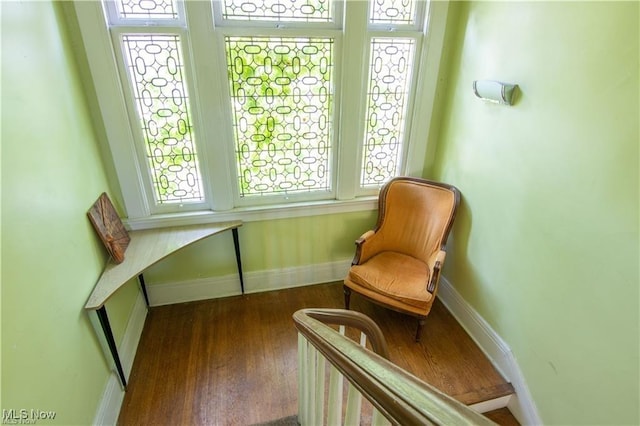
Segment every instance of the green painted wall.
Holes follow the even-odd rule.
[[[2,351],[1,408],[7,410],[51,410],[56,412],[56,420],[45,424],[83,425],[92,423],[110,373],[105,357],[83,307],[108,258],[86,217],[86,211],[102,191],[109,190],[75,63],[71,54],[60,5],[48,2],[2,2],[2,242]],[[121,338],[133,304],[135,287],[128,286],[109,305],[116,337]]]
[[[459,186],[464,197],[452,238],[445,276],[512,348],[545,424],[639,424],[639,374],[639,185],[639,2],[473,2],[451,4],[458,23],[452,36],[456,50],[447,75],[448,87],[436,162],[430,176]],[[475,79],[494,79],[520,84],[522,93],[516,105],[510,107],[487,104],[475,98],[470,87]]]

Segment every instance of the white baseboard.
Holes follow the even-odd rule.
[[[507,380],[513,385],[516,395],[503,401],[511,412],[522,425],[540,425],[542,422],[523,375],[510,348],[490,326],[462,297],[445,277],[441,277],[438,292],[438,296],[443,303],[503,376]]]
[[[135,303],[122,340],[118,349],[123,369],[126,377],[129,377],[147,314],[147,308],[143,295],[139,292]],[[124,398],[124,391],[114,370],[110,375],[92,425],[116,425],[122,403]]]
[[[247,273],[243,275],[246,294],[284,289],[342,280],[346,275],[350,266],[351,259],[313,265]],[[156,306],[193,301],[232,296],[241,294],[239,278],[237,274],[171,283],[151,284],[146,287],[151,306]]]
[[[124,397],[124,393],[121,388],[119,380],[113,372],[109,377],[107,384],[93,422],[93,425],[106,426],[116,425],[119,413]]]
[[[146,288],[149,299],[150,306],[159,306],[180,303],[202,300],[225,297],[241,294],[240,285],[237,274],[224,276],[198,279],[186,281],[157,284],[147,284]]]

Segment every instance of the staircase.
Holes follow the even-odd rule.
[[[303,309],[292,315],[299,333],[298,344],[299,410],[298,419],[301,425],[329,424],[334,425],[370,424],[374,425],[403,424],[459,424],[490,425],[495,423],[481,414],[497,407],[505,407],[514,390],[508,383],[490,392],[474,392],[461,396],[473,403],[464,403],[447,395],[390,362],[387,342],[380,328],[367,316],[357,312],[338,309]],[[491,415],[502,424],[517,424],[514,418],[502,410]]]

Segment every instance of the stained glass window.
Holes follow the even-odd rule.
[[[343,202],[375,195],[380,187],[392,177],[421,169],[425,160],[421,145],[429,126],[411,126],[411,113],[429,108],[433,70],[426,64],[425,17],[433,11],[425,0],[101,0],[102,8],[78,6],[79,20],[97,92],[106,99],[125,97],[104,107],[103,115],[124,201],[132,217],[200,211],[226,211],[270,205],[278,210],[286,204],[329,201],[330,208],[342,209]],[[416,80],[413,69],[418,66],[426,71]],[[98,21],[105,17],[107,32]],[[409,150],[420,154],[408,157]]]
[[[396,24],[413,25],[415,21],[416,9],[416,0],[371,0],[370,7],[370,22],[378,24]]]
[[[329,38],[226,37],[226,49],[239,183],[240,196],[324,190],[330,190],[331,183],[333,84],[333,40]]]
[[[331,5],[331,0],[224,0],[223,9],[222,13],[225,19],[229,19],[253,21],[291,21],[314,22],[328,22],[332,20]]]
[[[126,19],[177,19],[177,13],[175,0],[117,0],[116,3],[119,17]]]
[[[196,150],[193,136],[186,84],[184,78],[183,63],[179,35],[145,34],[126,34],[121,36],[135,102],[141,122],[147,157],[156,199],[159,204],[198,201],[203,200],[203,194]]]
[[[415,43],[413,39],[391,38],[374,38],[371,42],[369,79],[367,97],[366,131],[364,143],[361,186],[379,185],[397,174],[399,169],[402,149],[404,142],[404,130],[408,104]]]

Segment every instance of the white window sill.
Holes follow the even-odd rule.
[[[321,215],[346,213],[360,211],[368,211],[377,209],[378,196],[369,196],[346,201],[335,200],[264,206],[239,208],[225,211],[204,211],[181,213],[154,215],[148,217],[122,220],[129,230],[136,230],[157,228],[173,226],[181,226],[239,220],[246,222]]]

